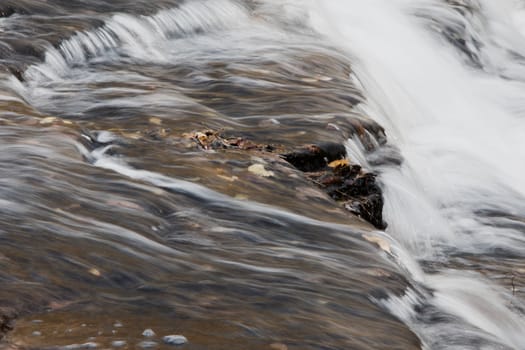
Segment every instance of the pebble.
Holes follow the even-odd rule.
[[[116,328],[122,328],[123,326],[124,325],[120,322],[115,322],[113,326]]]
[[[163,336],[163,341],[165,344],[172,345],[182,345],[188,342],[187,338],[181,335],[169,335],[164,337]]]
[[[42,333],[38,331],[34,331],[32,334],[32,336],[36,336],[37,337],[42,335]]]
[[[142,335],[146,337],[152,337],[156,335],[154,331],[151,329],[147,329],[143,331]]]
[[[153,341],[144,341],[138,344],[138,345],[140,348],[147,349],[156,347],[158,344],[157,342]]]
[[[119,348],[125,346],[127,344],[126,341],[122,340],[117,340],[119,341],[113,341],[111,344],[112,347]]]

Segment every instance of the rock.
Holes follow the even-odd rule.
[[[145,337],[153,337],[157,334],[151,329],[147,329],[143,331],[142,335]]]
[[[4,8],[0,8],[0,17],[9,17],[15,14],[16,12],[14,8],[10,6],[8,6]]]
[[[382,218],[382,210],[384,203],[383,198],[381,194],[373,194],[369,196],[362,197],[360,201],[353,201],[344,205],[346,209],[361,217],[365,220],[371,223],[376,227],[380,229],[384,229],[388,226],[386,224]]]
[[[280,154],[280,157],[299,170],[305,173],[306,177],[326,192],[331,198],[342,203],[347,210],[381,229],[386,227],[382,217],[382,211],[384,203],[381,190],[376,181],[376,174],[363,170],[360,164],[351,164],[351,160],[346,158],[347,154],[345,144],[333,142],[322,142],[317,144],[307,145],[295,151]],[[263,155],[267,153],[281,153],[282,149],[278,146],[257,144],[242,137],[230,138],[224,137],[219,132],[209,131],[195,132],[183,136],[194,141],[204,150],[226,150],[230,149],[256,151]],[[350,123],[352,134],[356,136],[368,151],[377,151],[378,146],[385,143],[384,130],[379,125],[372,122],[356,120]],[[260,177],[274,177],[275,173],[266,169],[262,163],[250,165],[248,171]],[[237,179],[218,175],[223,179],[232,182]]]
[[[38,337],[42,335],[42,333],[38,331],[34,331],[32,334],[32,336]]]
[[[118,341],[113,341],[111,344],[112,347],[118,348],[123,347],[127,344],[126,341],[122,340],[116,340]]]
[[[330,142],[326,142],[315,145],[309,145],[297,151],[281,155],[285,160],[301,171],[306,172],[318,171],[326,167],[330,163],[344,158],[346,154],[346,150],[343,144]]]
[[[13,330],[13,325],[14,321],[17,316],[17,314],[14,309],[6,308],[0,308],[0,340],[2,340],[6,333],[7,333],[12,330]]]
[[[346,150],[344,146],[332,143],[306,146],[298,151],[283,155],[283,158],[300,170],[305,172],[306,177],[323,189],[334,200],[344,203],[344,207],[349,211],[374,225],[381,230],[386,227],[382,217],[382,211],[384,203],[381,190],[377,183],[375,174],[364,170],[357,164],[353,164],[346,158]]]
[[[144,349],[148,349],[156,347],[158,344],[157,342],[153,341],[143,341],[138,344],[139,347]]]
[[[188,342],[187,338],[181,335],[170,335],[163,337],[163,341],[165,344],[172,345],[182,345],[187,343]]]

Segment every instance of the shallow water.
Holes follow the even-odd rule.
[[[517,1],[506,0],[496,6],[488,1],[387,0],[321,2],[204,0],[172,1],[23,1],[0,4],[0,127],[0,312],[18,314],[15,326],[1,345],[7,348],[115,348],[123,340],[126,348],[166,347],[161,337],[178,333],[188,338],[187,349],[518,349],[523,347],[523,234],[524,230],[523,133],[523,6]],[[326,140],[345,143],[350,160],[378,173],[385,200],[384,215],[389,227],[383,232],[351,214],[275,153],[253,150],[204,150],[186,135],[209,129],[287,151]],[[248,170],[254,163],[262,165],[274,175],[263,177]],[[150,327],[157,334],[150,339],[141,333]],[[385,128],[386,142],[375,123]]]

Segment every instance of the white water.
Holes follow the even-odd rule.
[[[497,251],[525,256],[524,224],[520,219],[525,217],[525,161],[525,61],[515,55],[525,55],[525,17],[522,2],[507,0],[482,0],[477,15],[466,19],[438,0],[311,0],[307,2],[267,1],[261,12],[266,17],[279,15],[282,20],[296,22],[308,11],[311,26],[351,57],[356,75],[368,99],[361,109],[385,127],[390,143],[400,149],[404,162],[401,167],[386,166],[379,169],[385,192],[385,218],[389,225],[387,233],[393,240],[393,258],[409,273],[417,286],[403,297],[379,301],[413,328],[429,349],[525,348],[525,319],[516,306],[520,303],[505,286],[498,285],[475,271],[440,269],[424,273],[420,262],[446,263],[452,254],[490,255]],[[179,54],[190,45],[219,48],[223,45],[202,39],[174,44],[172,39],[201,30],[215,30],[244,24],[243,30],[257,25],[245,8],[232,1],[192,1],[177,9],[163,11],[153,17],[114,16],[98,31],[80,33],[66,42],[57,50],[49,50],[44,63],[31,67],[26,73],[27,85],[21,88],[22,94],[34,104],[42,106],[50,100],[48,86],[59,85],[65,80],[78,80],[87,73],[84,66],[89,60],[110,59],[112,54],[127,55],[137,62],[167,62],[176,58],[197,59],[194,54]],[[483,68],[476,69],[468,65],[464,57],[435,31],[430,30],[428,17],[447,26],[465,25],[470,36],[483,44],[479,49],[470,43]],[[161,186],[200,193],[209,190],[186,182],[182,183],[151,173],[133,169],[101,157],[95,165]],[[127,99],[126,103],[181,103],[181,100],[151,94],[148,101]],[[433,310],[426,312],[446,318],[446,322],[433,322],[423,319],[414,308],[423,306]],[[355,142],[349,142],[348,149],[365,165],[366,159]],[[254,211],[266,212],[275,210],[249,202]],[[219,200],[238,205],[227,197],[213,193]],[[88,79],[101,81],[104,77],[92,72]],[[483,212],[499,213],[491,216],[482,215]]]
[[[314,28],[352,55],[357,77],[362,83],[368,102],[362,109],[385,126],[390,142],[400,148],[404,161],[401,167],[385,167],[380,169],[385,191],[385,218],[389,225],[387,231],[408,253],[398,262],[402,265],[416,266],[412,260],[446,261],[451,253],[489,254],[496,249],[521,255],[525,254],[525,231],[517,218],[525,217],[525,161],[525,120],[524,116],[525,86],[518,80],[525,76],[524,61],[509,54],[508,48],[520,53],[525,51],[523,8],[518,1],[481,1],[479,17],[471,20],[480,26],[467,28],[484,44],[479,53],[484,71],[469,67],[458,51],[429,28],[429,23],[414,14],[423,14],[439,22],[450,24],[463,19],[439,1],[407,0],[379,0],[312,2],[311,18]],[[413,299],[389,303],[391,310],[410,324],[430,348],[482,348],[478,339],[487,339],[487,349],[499,344],[518,349],[525,347],[525,317],[510,305],[513,299],[509,290],[488,280],[475,271],[442,271],[420,276],[422,284],[433,289],[433,293],[426,296],[435,308],[456,317],[443,324],[427,327],[407,310],[420,302]],[[484,218],[482,211],[499,212],[500,218]],[[501,220],[518,223],[513,227],[501,225]]]
[[[168,57],[165,53],[166,48],[161,45],[164,40],[187,36],[202,31],[218,30],[222,28],[234,26],[243,21],[247,16],[246,10],[238,4],[227,0],[196,1],[183,4],[179,8],[164,10],[153,16],[136,16],[121,14],[113,15],[104,26],[94,31],[81,32],[62,43],[58,49],[50,49],[47,53],[43,64],[33,66],[24,73],[29,81],[40,83],[47,80],[59,80],[75,66],[86,64],[88,60],[110,55],[112,50],[122,49],[126,55],[149,62],[154,61],[166,62]]]

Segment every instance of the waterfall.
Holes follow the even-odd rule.
[[[399,148],[404,160],[402,166],[378,168],[385,192],[385,218],[389,225],[387,231],[412,257],[428,266],[420,283],[433,289],[429,303],[469,324],[502,344],[516,348],[524,347],[525,320],[519,308],[509,307],[513,298],[511,290],[493,283],[474,268],[455,269],[442,261],[465,254],[498,258],[499,254],[516,254],[522,257],[525,251],[523,229],[525,184],[522,179],[525,165],[525,121],[523,115],[525,60],[519,53],[525,49],[525,38],[521,30],[522,5],[512,1],[472,3],[474,12],[463,16],[442,1],[336,1],[310,4],[312,26],[332,42],[336,43],[353,58],[354,68],[368,100],[362,109],[385,127],[390,143]],[[455,326],[442,333],[439,328],[422,330],[421,321],[414,315],[411,322],[424,333],[430,348],[466,348],[473,342],[453,320]],[[464,24],[466,40],[474,37],[479,46],[472,54],[479,58],[480,67],[472,67],[456,46],[447,41],[443,33],[459,21]]]

